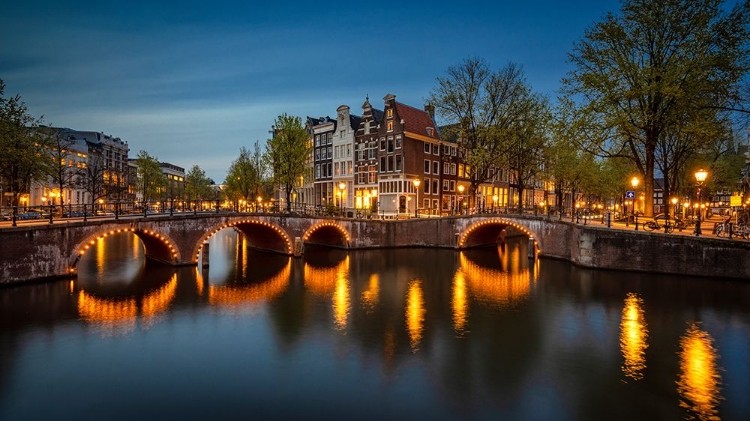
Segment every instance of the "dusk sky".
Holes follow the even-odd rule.
[[[358,116],[367,94],[376,108],[382,108],[382,97],[392,92],[399,102],[421,108],[439,76],[468,57],[481,57],[495,69],[512,62],[522,65],[531,88],[553,99],[569,66],[566,58],[576,41],[608,11],[618,12],[619,1],[530,1],[444,2],[434,1],[415,4],[408,2],[211,2],[103,2],[15,1],[4,5],[0,20],[0,78],[6,82],[5,97],[20,93],[33,116],[43,116],[46,125],[103,132],[128,142],[132,158],[142,149],[161,160],[189,169],[197,164],[219,184],[242,146],[251,148],[256,140],[264,142],[275,117],[282,113],[303,117],[335,116],[337,106],[347,103]]]

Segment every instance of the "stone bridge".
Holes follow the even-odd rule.
[[[506,236],[528,236],[530,258],[538,255],[568,260],[580,266],[642,271],[749,278],[750,264],[748,243],[617,230],[596,226],[583,226],[542,216],[526,215],[481,215],[389,221],[266,214],[238,214],[232,213],[128,218],[0,228],[0,284],[75,275],[78,261],[101,237],[128,232],[135,234],[142,240],[148,258],[172,265],[196,265],[209,254],[202,253],[210,237],[223,229],[235,229],[244,234],[250,247],[300,257],[306,244],[348,249],[360,249],[394,247],[436,247],[460,249],[496,244]],[[723,268],[707,274],[706,265]]]

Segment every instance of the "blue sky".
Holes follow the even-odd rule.
[[[187,168],[198,165],[219,183],[242,146],[251,147],[256,140],[265,141],[274,118],[283,112],[301,117],[335,115],[337,106],[347,103],[357,115],[366,96],[381,109],[383,96],[393,92],[399,101],[420,108],[440,75],[469,56],[483,58],[495,69],[513,61],[523,66],[530,86],[553,98],[568,67],[567,56],[576,40],[608,11],[618,12],[619,1],[575,1],[380,2],[310,3],[290,1],[184,2],[49,2],[44,0],[33,2],[12,1],[0,15],[0,78],[6,82],[5,96],[21,94],[33,116],[42,116],[49,125],[104,132],[129,142],[131,158],[143,149],[160,160]]]

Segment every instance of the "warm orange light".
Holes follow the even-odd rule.
[[[631,184],[634,189],[636,189],[638,187],[640,180],[636,177],[634,176],[631,180]]]

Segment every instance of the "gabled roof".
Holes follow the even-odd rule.
[[[396,101],[396,113],[403,121],[405,131],[437,139],[439,139],[439,136],[435,121],[432,118],[425,110],[418,109]]]

